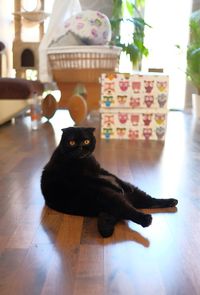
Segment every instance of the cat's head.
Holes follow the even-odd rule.
[[[82,127],[68,127],[70,128],[66,128],[62,129],[63,132],[61,140],[59,145],[62,153],[69,159],[81,159],[89,157],[91,155],[95,148],[96,141],[95,137],[93,133],[95,129],[96,128]]]

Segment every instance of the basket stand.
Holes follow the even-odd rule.
[[[83,83],[85,84],[81,84],[86,90],[85,96],[80,93],[79,94],[83,96],[87,103],[87,111],[88,113],[93,110],[99,109],[99,105],[100,89],[99,83]],[[58,108],[63,109],[68,109],[69,105],[70,99],[75,93],[78,94],[76,91],[77,84],[80,82],[74,83],[76,82],[61,82],[57,81],[57,85],[59,89],[61,92],[61,97],[59,102],[58,103]]]
[[[121,48],[105,46],[68,46],[61,48],[53,48],[48,50],[48,55],[50,66],[53,76],[54,81],[56,81],[58,87],[61,92],[61,97],[58,103],[58,108],[63,109],[68,109],[72,118],[76,124],[80,124],[92,110],[98,110],[101,92],[100,87],[100,78],[102,73],[109,73],[115,71],[117,69]],[[84,94],[76,91],[77,89],[77,85],[81,85],[82,89],[85,89]]]

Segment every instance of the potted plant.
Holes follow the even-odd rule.
[[[191,14],[189,25],[190,25],[190,40],[188,44],[187,51],[187,68],[186,73],[188,78],[195,87],[197,90],[197,94],[193,94],[192,96],[193,110],[195,116],[199,118],[200,118],[200,10],[198,10]]]
[[[141,63],[142,57],[148,55],[148,50],[144,44],[144,32],[145,26],[150,26],[143,20],[142,13],[144,5],[144,0],[138,0],[134,2],[135,4],[130,0],[113,0],[113,11],[112,16],[110,20],[112,29],[112,35],[111,44],[117,46],[121,47],[124,52],[130,56],[130,60],[134,66],[136,66],[140,71],[141,67]],[[120,27],[123,22],[128,22],[132,23],[133,27],[134,27],[131,39],[128,43],[122,43],[121,40]]]

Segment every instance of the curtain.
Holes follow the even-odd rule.
[[[48,66],[48,62],[46,50],[53,39],[57,36],[64,34],[64,20],[81,11],[81,8],[79,0],[55,0],[54,3],[47,31],[42,40],[39,47],[39,77],[42,82],[51,82],[52,80],[51,74],[49,69]]]

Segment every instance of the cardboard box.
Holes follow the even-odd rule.
[[[169,80],[167,75],[157,74],[135,74],[135,75],[115,73],[109,74],[102,74],[101,81],[101,138],[112,139],[131,139],[154,140],[164,140],[165,136],[167,121],[167,110],[168,88]]]

